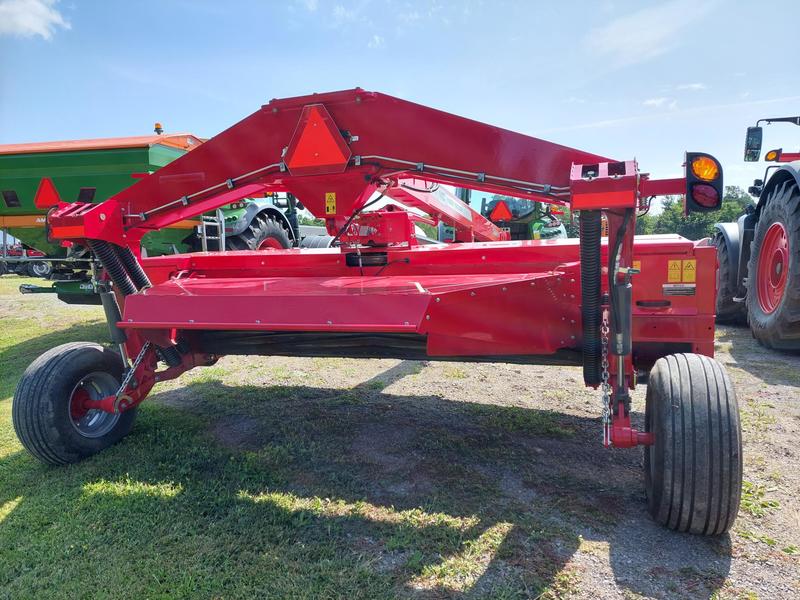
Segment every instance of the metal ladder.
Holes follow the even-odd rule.
[[[218,240],[218,250],[225,250],[226,246],[225,223],[225,218],[221,209],[217,209],[214,216],[208,215],[202,215],[200,224],[198,227],[198,233],[200,237],[202,252],[208,252],[208,240]],[[216,229],[216,235],[209,235],[208,228]]]

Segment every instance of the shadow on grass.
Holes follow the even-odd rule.
[[[80,596],[92,584],[98,596],[357,598],[430,597],[535,597],[548,590],[556,597],[570,593],[578,575],[568,563],[583,543],[608,554],[617,586],[646,595],[676,586],[687,597],[707,597],[721,586],[730,568],[729,542],[674,534],[653,524],[646,516],[640,471],[641,451],[603,451],[598,442],[599,421],[548,411],[448,401],[437,396],[393,395],[385,388],[420,367],[414,362],[405,362],[352,389],[327,389],[300,385],[229,387],[218,381],[199,382],[155,396],[143,406],[133,432],[123,443],[83,463],[65,468],[46,468],[22,452],[0,460],[0,588],[11,595]]]

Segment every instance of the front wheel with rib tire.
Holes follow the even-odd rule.
[[[17,386],[12,405],[12,421],[19,440],[27,450],[42,462],[57,465],[73,463],[97,453],[119,441],[129,433],[135,418],[136,409],[114,414],[86,407],[85,400],[99,400],[116,392],[122,379],[123,367],[120,355],[95,343],[73,342],[53,348],[39,357],[27,368]]]
[[[754,337],[765,347],[780,350],[800,350],[800,191],[795,181],[788,181],[777,186],[768,196],[762,208],[756,228],[748,265],[747,296],[746,300],[748,317]]]
[[[292,246],[287,230],[273,218],[267,214],[261,213],[256,215],[246,229],[238,235],[226,236],[226,250],[261,250],[270,248],[279,249],[286,249]]]
[[[651,371],[647,389],[645,427],[654,437],[654,443],[645,449],[645,482],[649,512],[657,522],[673,530],[706,535],[719,535],[729,530],[738,514],[742,482],[742,458],[741,433],[738,406],[732,384],[722,365],[707,356],[686,353],[666,356],[658,360]]]

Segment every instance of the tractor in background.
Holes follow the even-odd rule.
[[[766,152],[764,160],[772,164],[767,167],[763,178],[757,179],[747,191],[758,200],[734,223],[720,223],[716,225],[715,243],[719,262],[716,313],[718,323],[748,323],[755,338],[765,347],[788,351],[800,349],[800,154],[776,149]],[[789,123],[800,126],[800,116],[762,119],[747,129],[744,158],[745,162],[756,162],[760,159],[763,134],[761,123]]]
[[[566,229],[558,215],[563,214],[560,210],[551,206],[524,198],[498,194],[494,194],[463,188],[456,188],[456,195],[467,204],[479,203],[481,215],[508,233],[511,240],[532,240],[563,239],[567,237]],[[439,240],[450,241],[450,233],[446,228],[440,227]]]

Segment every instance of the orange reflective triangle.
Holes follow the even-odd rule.
[[[490,220],[494,222],[501,221],[511,221],[513,218],[513,216],[505,201],[500,200],[492,211],[490,216]]]
[[[40,182],[34,198],[34,205],[40,209],[47,209],[60,203],[61,199],[51,179],[45,176]]]
[[[336,127],[330,115],[324,105],[317,104],[305,106],[286,154],[286,165],[293,174],[333,172],[342,172],[346,166],[351,154],[350,150],[341,134]]]

